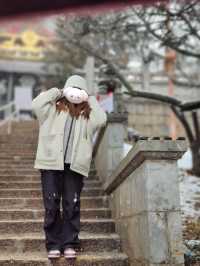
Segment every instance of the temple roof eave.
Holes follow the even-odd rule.
[[[59,73],[59,69],[61,69],[61,64],[58,63],[60,62],[47,62],[49,63],[43,62],[37,62],[24,61],[12,60],[8,60],[0,59],[0,72],[15,73],[33,74],[38,75],[58,75]]]

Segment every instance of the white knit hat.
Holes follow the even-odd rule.
[[[84,90],[88,93],[87,86],[87,84],[86,79],[78,75],[73,75],[69,77],[66,82],[64,86],[64,88],[71,87],[77,87]]]

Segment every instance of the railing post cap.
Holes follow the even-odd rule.
[[[112,112],[108,113],[108,122],[118,122],[120,123],[129,121],[128,120],[128,113],[127,111],[125,112]]]

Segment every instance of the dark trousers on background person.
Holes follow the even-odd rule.
[[[43,199],[44,206],[45,210],[44,223],[43,228],[45,232],[46,240],[46,247],[47,251],[54,249],[59,249],[62,253],[66,247],[80,247],[80,241],[78,236],[80,229],[80,196],[84,183],[84,176],[79,173],[73,171],[69,168],[70,164],[64,163],[64,170],[53,170],[41,169],[40,168]],[[61,215],[60,206],[61,200],[62,198],[62,217]]]

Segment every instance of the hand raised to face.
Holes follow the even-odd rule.
[[[88,95],[86,91],[85,90],[74,87],[67,87],[63,89],[63,95],[72,103],[78,104],[84,102],[84,101],[88,101]]]

